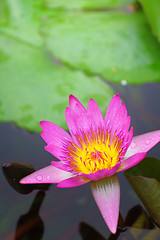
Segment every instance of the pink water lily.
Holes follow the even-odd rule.
[[[120,188],[118,179],[116,173],[127,170],[140,162],[146,156],[146,152],[150,150],[155,145],[160,141],[160,130],[133,137],[133,127],[130,128],[130,116],[127,116],[127,112],[125,104],[121,104],[120,96],[116,94],[111,101],[106,112],[104,119],[96,102],[92,99],[90,99],[86,110],[80,102],[72,95],[69,98],[69,107],[66,108],[65,115],[70,134],[51,122],[45,121],[39,122],[43,130],[41,136],[46,142],[45,150],[49,152],[61,161],[52,161],[50,165],[35,172],[23,178],[20,182],[23,184],[48,183],[58,183],[57,187],[63,188],[79,186],[90,182],[92,194],[107,225],[112,233],[116,233],[119,213],[120,195]]]

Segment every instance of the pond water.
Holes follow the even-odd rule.
[[[14,190],[8,183],[2,171],[0,177],[0,181],[1,195],[0,199],[1,203],[0,208],[0,240],[25,239],[48,240],[52,239],[57,240],[75,240],[122,239],[130,240],[137,239],[160,239],[160,232],[158,227],[154,226],[150,219],[147,215],[144,207],[140,200],[126,179],[123,173],[118,173],[121,189],[121,198],[120,211],[123,219],[126,219],[126,229],[119,229],[116,235],[112,235],[108,229],[95,203],[91,193],[89,184],[84,185],[76,188],[68,189],[58,189],[54,184],[49,186],[48,190],[34,190],[30,193],[26,194],[21,194]],[[0,123],[0,130],[1,134],[0,154],[1,164],[8,162],[30,163],[36,170],[50,164],[54,157],[43,149],[45,144],[38,133],[30,133],[16,127],[11,123]],[[119,93],[127,106],[128,112],[132,119],[132,124],[134,127],[134,135],[142,134],[146,132],[157,130],[160,128],[160,84],[147,84],[140,86],[127,86],[113,85],[114,89]],[[150,150],[147,156],[152,157],[160,158],[160,143]]]

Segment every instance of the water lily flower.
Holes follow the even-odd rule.
[[[109,105],[104,118],[96,102],[92,99],[89,100],[87,111],[84,107],[72,94],[69,98],[69,107],[66,108],[65,115],[70,134],[68,133],[58,126],[48,121],[41,121],[40,124],[43,130],[41,136],[47,144],[44,149],[49,152],[61,161],[52,161],[50,165],[35,172],[21,179],[20,183],[25,184],[48,183],[58,183],[57,187],[61,188],[74,187],[82,185],[90,182],[91,189],[93,196],[104,219],[109,228],[112,233],[116,233],[119,213],[120,195],[120,188],[118,179],[116,173],[124,171],[132,167],[145,158],[147,152],[160,141],[160,130],[133,137],[133,127],[130,128],[130,116],[127,115],[127,110],[125,104],[121,104],[120,96],[117,93],[112,99]]]

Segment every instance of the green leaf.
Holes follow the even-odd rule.
[[[152,30],[154,34],[158,39],[160,42],[160,1],[158,0],[139,0],[139,1],[141,4],[143,8],[149,22],[151,26]]]
[[[39,32],[40,22],[44,10],[41,6],[41,1],[39,0],[29,0],[25,1],[17,0],[13,0],[9,1],[5,0],[1,0],[0,3],[0,33],[6,33],[16,39],[16,38],[20,39],[25,42],[38,46],[42,45],[42,39]]]
[[[160,160],[153,158],[145,158],[144,160],[137,165],[129,169],[130,170],[125,171],[125,173],[130,174],[134,176],[143,176],[149,178],[154,178],[158,181],[160,182]]]
[[[111,81],[118,82],[125,80],[129,83],[134,83],[138,84],[153,81],[160,81],[160,46],[151,33],[143,13],[139,12],[131,14],[116,12],[62,12],[54,11],[43,24],[43,33],[46,39],[46,47],[52,54],[60,59],[65,63],[77,69],[81,69],[89,73],[98,74]]]
[[[94,98],[98,103],[104,113],[110,100],[113,95],[113,92],[111,88],[97,77],[92,77],[84,75],[82,72],[70,70],[63,66],[58,66],[49,55],[39,48],[37,48],[5,36],[1,36],[0,39],[0,74],[1,78],[0,85],[0,121],[12,121],[19,126],[31,131],[40,131],[39,121],[44,120],[52,121],[62,127],[66,127],[64,112],[66,107],[68,106],[68,100],[69,94],[74,94],[86,107],[90,97]]]
[[[159,226],[160,224],[160,174],[159,176],[160,168],[160,160],[152,158],[145,158],[141,163],[134,167],[124,172],[127,179],[141,200],[148,211],[150,215]]]
[[[73,0],[68,1],[64,0],[60,0],[56,1],[57,0],[45,0],[45,6],[49,8],[58,8],[75,9],[81,8],[84,9],[90,9],[99,8],[97,9],[108,8],[124,6],[127,4],[130,4],[135,2],[135,0],[75,0],[77,1]]]

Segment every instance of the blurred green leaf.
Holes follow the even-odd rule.
[[[117,7],[123,6],[127,4],[130,4],[135,2],[135,0],[75,0],[77,1],[73,0],[68,1],[64,0],[57,0],[59,1],[53,0],[45,0],[45,6],[49,8],[61,8],[72,9],[76,9],[80,8],[85,9],[89,8],[90,9],[99,8],[97,9]]]
[[[139,0],[139,1],[141,4],[143,8],[149,22],[151,26],[152,30],[154,34],[158,39],[160,42],[160,1],[158,0]]]
[[[109,81],[119,82],[125,80],[129,83],[139,84],[149,81],[160,81],[160,45],[152,35],[149,28],[143,13],[140,12],[129,14],[118,12],[63,12],[53,11],[53,13],[45,19],[43,26],[43,33],[46,39],[46,47],[53,55],[60,59],[65,63],[77,69],[81,69],[90,73],[99,74]]]
[[[141,163],[130,169],[124,172],[127,179],[141,200],[148,211],[150,215],[159,226],[160,224],[160,177],[159,173],[160,171],[160,160],[152,158],[145,158]]]
[[[64,110],[68,103],[68,94],[74,94],[81,100],[83,104],[87,104],[90,97],[93,97],[99,104],[103,112],[104,112],[113,94],[113,90],[98,77],[88,76],[77,70],[82,70],[88,74],[99,74],[108,80],[118,82],[125,80],[129,83],[142,83],[148,81],[159,81],[160,77],[160,48],[158,43],[151,34],[147,24],[145,18],[141,12],[131,14],[115,11],[111,12],[107,11],[96,11],[98,9],[118,7],[133,2],[133,0],[109,0],[111,1],[86,0],[73,1],[31,0],[26,1],[16,0],[11,1],[3,0],[0,3],[0,74],[1,78],[0,87],[0,121],[14,121],[18,126],[23,127],[31,131],[40,131],[39,120],[48,120],[54,122],[62,127],[66,127],[64,115]],[[85,10],[75,11],[66,11],[66,9],[74,9],[76,8],[89,8],[89,11]],[[61,64],[60,60],[71,68],[67,68]],[[63,12],[61,8],[66,8]]]
[[[89,98],[93,97],[98,103],[104,113],[110,100],[113,95],[113,92],[111,88],[97,77],[90,77],[85,75],[81,72],[68,69],[63,66],[58,66],[49,55],[48,55],[39,48],[27,45],[19,41],[9,38],[6,36],[0,36],[0,74],[1,78],[0,85],[0,121],[12,121],[19,126],[31,131],[40,131],[39,121],[44,120],[52,121],[62,127],[66,127],[64,112],[66,107],[68,106],[68,98],[69,94],[74,94],[86,107]]]
[[[16,39],[20,39],[23,41],[39,46],[42,44],[42,39],[39,32],[39,28],[41,23],[41,18],[43,15],[44,10],[41,5],[42,4],[40,0],[26,0],[28,1],[15,0],[9,1],[5,0],[1,0],[0,3],[0,34],[5,33],[15,38]]]

